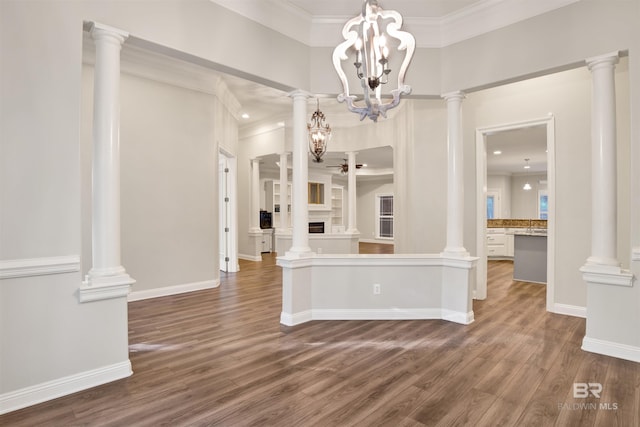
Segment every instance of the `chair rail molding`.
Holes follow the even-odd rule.
[[[77,255],[70,255],[68,256],[61,256],[7,260],[0,260],[0,279],[4,279],[25,277],[76,272],[80,271],[80,257]]]

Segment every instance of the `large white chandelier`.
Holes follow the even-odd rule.
[[[367,116],[375,122],[380,115],[386,118],[386,111],[395,107],[399,104],[401,95],[410,93],[412,88],[404,83],[406,71],[415,51],[415,39],[410,33],[400,30],[403,18],[398,12],[380,8],[377,0],[364,0],[361,15],[355,17],[348,21],[343,28],[342,33],[345,41],[338,45],[333,52],[333,63],[343,86],[343,93],[339,94],[337,100],[346,103],[350,111],[358,113],[361,121]],[[382,99],[382,86],[388,83],[391,70],[389,63],[390,56],[390,39],[396,39],[399,43],[396,48],[397,52],[406,51],[397,74],[397,87],[389,91],[392,98],[384,103]],[[353,65],[364,92],[362,100],[351,94],[346,73],[342,68],[342,63],[349,59],[349,55],[356,56]]]

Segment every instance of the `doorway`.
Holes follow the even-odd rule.
[[[478,259],[476,288],[474,294],[474,299],[485,299],[487,295],[487,206],[488,187],[487,173],[488,155],[494,155],[493,151],[489,154],[487,149],[489,136],[501,132],[526,129],[539,126],[543,128],[546,138],[547,185],[545,196],[547,223],[547,272],[546,295],[546,310],[554,312],[554,286],[555,268],[554,264],[555,256],[554,250],[555,246],[555,118],[550,114],[548,117],[494,126],[476,128],[476,151],[477,211],[476,215],[477,221],[476,227],[477,231],[477,253]],[[502,204],[502,213],[507,209],[506,202]],[[523,157],[522,162],[523,167],[527,163]]]
[[[237,249],[237,241],[238,237],[237,230],[237,185],[236,158],[220,149],[218,158],[219,182],[218,200],[219,212],[219,262],[220,270],[224,272],[235,272],[239,271],[239,267]]]

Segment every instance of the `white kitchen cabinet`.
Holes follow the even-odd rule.
[[[494,229],[488,229],[486,237],[487,239],[487,256],[497,258],[512,258],[514,251],[514,240],[513,233],[503,228],[496,228]]]

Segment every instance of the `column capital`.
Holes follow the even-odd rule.
[[[592,57],[585,59],[585,63],[586,63],[589,70],[594,70],[592,69],[598,68],[602,66],[615,66],[619,61],[619,51],[615,51],[603,55]]]
[[[461,100],[465,98],[466,96],[464,92],[460,91],[452,91],[454,92],[449,92],[441,95],[441,98],[445,99],[448,102],[454,100]]]
[[[298,99],[302,98],[303,99],[307,99],[313,97],[313,96],[314,95],[309,92],[299,89],[293,91],[288,93],[288,96],[294,99]]]
[[[95,41],[102,40],[111,40],[115,41],[119,44],[122,45],[129,36],[128,32],[103,24],[95,22],[89,22],[89,31],[92,37]]]

